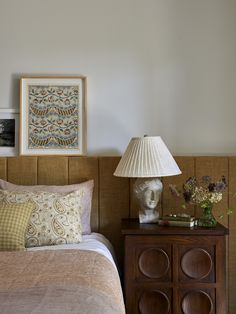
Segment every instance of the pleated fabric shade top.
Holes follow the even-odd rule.
[[[163,141],[160,136],[146,136],[144,137],[137,138],[132,138],[114,173],[115,176],[124,177],[160,177],[176,175],[182,174],[177,164]]]

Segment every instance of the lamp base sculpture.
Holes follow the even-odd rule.
[[[157,223],[159,218],[159,212],[155,210],[149,209],[151,210],[139,211],[139,222],[142,223]]]
[[[144,178],[139,178],[135,181],[134,188],[134,193],[140,204],[139,218],[139,222],[142,223],[157,223],[159,216],[159,212],[155,210],[159,202],[163,186],[161,182],[158,178],[150,178],[152,179]]]

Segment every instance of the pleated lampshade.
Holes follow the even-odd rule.
[[[141,138],[132,138],[114,173],[115,176],[124,177],[135,177],[137,178],[142,177],[161,177],[182,174],[177,164],[163,141],[160,136],[146,136]]]

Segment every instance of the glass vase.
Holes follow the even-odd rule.
[[[199,218],[198,222],[198,226],[203,227],[215,227],[217,223],[217,221],[214,216],[212,212],[213,204],[209,203],[211,204],[205,204],[202,206],[201,206],[203,213],[202,211],[202,216]]]

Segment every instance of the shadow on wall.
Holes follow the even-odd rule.
[[[101,115],[101,109],[99,114],[95,114],[90,111],[90,107],[88,107],[88,129],[87,148],[88,155],[99,156],[121,156],[124,152],[129,142],[132,135],[130,130],[128,130],[127,126],[124,121],[118,120],[114,111],[111,110],[107,111],[103,110]]]
[[[9,103],[11,106],[11,108],[14,108],[19,109],[20,107],[20,78],[24,75],[20,73],[13,73],[11,76],[11,80],[9,92],[9,98],[8,96],[9,102]]]
[[[100,149],[88,150],[88,155],[99,156],[121,156],[121,153],[115,148],[104,148]]]

